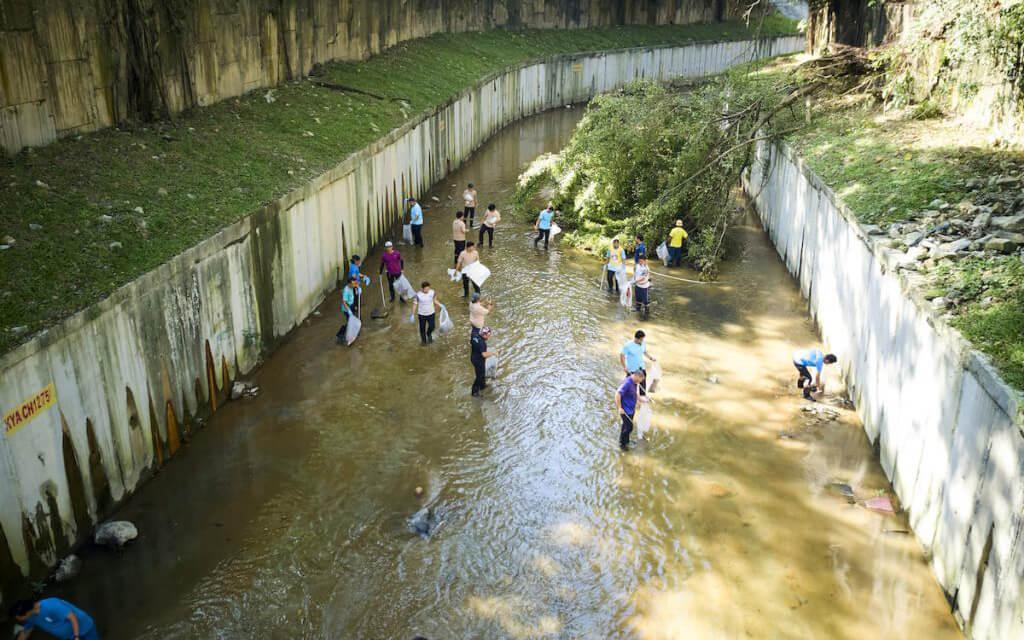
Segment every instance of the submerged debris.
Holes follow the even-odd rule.
[[[54,574],[54,580],[59,583],[70,581],[80,573],[82,566],[82,560],[73,554],[61,560]]]
[[[235,381],[232,385],[230,397],[233,400],[237,400],[241,398],[252,398],[257,396],[261,389],[249,382],[239,381]]]
[[[111,521],[103,524],[98,527],[94,535],[94,540],[95,544],[112,548],[120,548],[130,541],[136,539],[139,534],[135,525],[128,521]]]

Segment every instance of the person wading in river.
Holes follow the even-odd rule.
[[[433,342],[433,333],[436,327],[436,313],[435,308],[440,308],[440,304],[436,298],[436,293],[432,290],[429,282],[423,281],[421,284],[421,290],[416,293],[416,312],[418,316],[419,328],[421,339],[421,344],[426,345]]]
[[[459,257],[466,247],[466,237],[467,227],[464,218],[464,212],[456,212],[456,216],[452,225],[452,229],[454,248],[453,263],[457,263]]]
[[[420,247],[424,247],[422,235],[422,227],[424,223],[424,219],[423,212],[421,207],[415,198],[409,198],[410,208],[409,214],[410,216],[410,223],[415,245]]]
[[[474,369],[475,378],[471,390],[471,396],[478,396],[481,391],[487,387],[486,380],[486,359],[498,355],[497,350],[489,350],[486,341],[491,335],[491,330],[488,326],[478,329],[475,327],[471,329],[471,354],[470,359]]]
[[[554,217],[554,211],[553,206],[550,202],[546,208],[539,213],[536,221],[534,227],[538,234],[534,241],[534,247],[535,249],[542,238],[544,241],[544,249],[548,250],[552,222]]]
[[[465,248],[459,255],[456,261],[456,268],[459,272],[479,260],[479,254],[473,241],[468,241]],[[464,298],[469,296],[469,287],[471,282],[475,292],[480,293],[480,287],[467,276],[468,275],[462,274],[462,282],[464,291],[463,296]]]
[[[647,250],[643,238],[640,234],[637,234],[635,238],[634,255],[634,265],[639,264],[641,256],[646,256]]]
[[[620,352],[620,363],[626,376],[638,371],[646,375],[646,370],[644,364],[644,357],[653,362],[658,360],[646,351],[645,332],[641,330],[637,330],[634,335],[634,339],[626,342]],[[640,395],[646,395],[646,381],[640,387]]]
[[[359,288],[359,279],[354,276],[350,278],[347,286],[343,288],[342,295],[341,307],[344,317],[344,321],[336,335],[336,339],[339,344],[346,344],[346,339],[345,335],[350,318],[356,316],[358,312]]]
[[[634,269],[633,281],[635,285],[635,297],[634,304],[636,311],[640,312],[645,316],[649,303],[649,294],[651,285],[650,276],[650,270],[647,263],[647,259],[645,254],[642,253],[638,255],[637,263]]]
[[[464,214],[470,230],[473,226],[475,215],[475,210],[477,206],[477,191],[472,183],[468,183],[466,190],[463,192],[464,210]]]
[[[351,260],[348,268],[347,279],[355,278],[363,285],[368,286],[370,283],[370,278],[361,273],[362,258],[358,255],[354,255]],[[362,287],[358,288],[354,309],[355,315],[359,315],[361,307],[361,299]]]
[[[482,224],[479,230],[478,246],[482,247],[485,233],[488,235],[488,247],[492,249],[495,229],[501,218],[500,212],[497,209],[495,204],[491,203],[488,206],[483,219]]]
[[[39,630],[51,637],[60,640],[99,640],[99,635],[93,620],[87,613],[66,601],[58,598],[47,598],[39,600],[20,600],[15,602],[10,610],[11,617],[24,628],[16,635],[16,640],[25,640],[31,636],[35,630]]]
[[[681,263],[684,241],[687,239],[688,235],[683,226],[682,220],[675,220],[675,226],[669,233],[668,245],[669,257],[669,266],[679,267]]]
[[[605,251],[606,278],[609,291],[619,292],[619,285],[616,277],[619,272],[625,270],[626,255],[625,251],[621,246],[617,238],[612,241],[612,247]]]
[[[618,388],[615,396],[617,409],[620,417],[621,423],[619,442],[622,451],[628,450],[630,435],[633,429],[638,397],[638,389],[645,379],[645,373],[641,370],[637,370],[627,376]]]
[[[824,365],[836,363],[837,359],[834,354],[825,354],[819,349],[811,349],[799,350],[793,354],[793,363],[799,374],[797,386],[803,390],[803,397],[814,403],[815,399],[811,394],[816,391],[821,393],[825,392],[825,386],[821,379],[821,375]],[[813,366],[816,371],[813,379],[808,368]]]
[[[379,269],[379,274],[386,273],[391,302],[394,302],[396,296],[394,287],[394,283],[402,274],[404,267],[404,261],[399,251],[395,249],[391,241],[386,241],[384,247],[384,252],[381,257],[381,263]]]
[[[478,329],[483,328],[486,322],[486,317],[494,307],[493,302],[487,301],[482,301],[480,293],[473,293],[469,307],[469,319],[472,327]]]

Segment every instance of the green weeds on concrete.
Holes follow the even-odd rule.
[[[740,22],[666,27],[631,26],[605,29],[508,31],[439,35],[402,44],[368,61],[326,65],[314,78],[232,99],[170,122],[124,130],[109,130],[57,143],[0,161],[0,243],[10,246],[0,252],[0,354],[37,332],[101,299],[119,287],[316,176],[394,128],[460,93],[484,76],[509,66],[555,54],[750,38],[756,33]],[[769,36],[795,33],[793,22],[771,16],[761,26],[756,35]],[[343,85],[385,97],[328,89],[320,83]]]

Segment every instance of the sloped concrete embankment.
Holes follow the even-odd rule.
[[[896,256],[869,236],[838,198],[788,147],[763,143],[746,187],[754,198],[761,220],[790,272],[796,277],[828,348],[837,353],[850,394],[895,489],[962,626],[972,639],[1024,638],[1024,441],[1019,394],[1002,381],[988,361],[937,315],[923,299],[907,273],[896,271]]]
[[[399,216],[403,199],[439,180],[504,125],[542,110],[585,100],[639,78],[660,80],[716,74],[739,62],[799,51],[804,46],[801,37],[784,37],[753,42],[713,43],[568,56],[513,68],[488,78],[432,112],[396,130],[313,181],[237,223],[121,289],[103,301],[0,358],[0,405],[5,413],[28,404],[37,409],[0,440],[0,575],[8,589],[30,575],[41,575],[115,505],[178,450],[197,417],[215,411],[226,395],[230,381],[251,370],[335,288],[337,270],[347,257],[377,243]],[[31,402],[52,384],[56,402]]]

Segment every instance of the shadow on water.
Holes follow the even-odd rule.
[[[330,298],[253,378],[263,391],[257,399],[228,403],[205,430],[117,515],[138,522],[141,538],[121,554],[86,553],[84,574],[59,592],[95,613],[106,638],[288,637],[407,638],[418,632],[428,637],[789,638],[957,637],[956,628],[911,536],[884,531],[907,528],[902,520],[868,512],[824,492],[828,482],[839,478],[867,497],[888,486],[853,413],[843,410],[838,421],[808,424],[792,389],[791,350],[815,342],[800,296],[752,217],[735,234],[742,249],[715,287],[655,280],[658,305],[644,329],[667,374],[656,403],[655,434],[629,455],[618,452],[612,393],[621,376],[616,352],[638,323],[598,287],[599,268],[590,257],[554,245],[550,252],[532,250],[528,226],[506,219],[482,260],[495,272],[483,289],[496,301],[492,346],[502,351],[498,378],[479,401],[471,397],[467,313],[457,286],[448,281],[450,218],[466,181],[476,182],[483,202],[506,202],[523,163],[565,143],[580,110],[557,110],[508,127],[430,195],[425,250],[401,247],[411,281],[432,280],[456,320],[456,331],[420,348],[407,306],[397,306],[386,320],[370,320],[367,312],[377,304],[376,282],[368,292],[364,332],[351,348],[335,346],[337,296]],[[435,523],[428,538],[409,531],[409,517],[428,505]],[[375,275],[378,253],[365,263]]]

